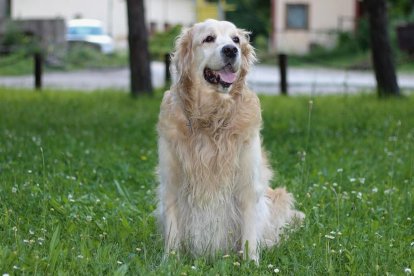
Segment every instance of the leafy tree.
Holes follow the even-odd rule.
[[[254,41],[257,36],[262,35],[268,37],[270,32],[271,26],[271,5],[270,0],[229,0],[226,2],[237,7],[234,11],[228,11],[226,14],[226,19],[234,23],[239,27],[247,30],[252,31],[252,40]]]

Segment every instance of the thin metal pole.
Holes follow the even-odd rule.
[[[280,74],[280,90],[282,95],[286,95],[288,94],[287,75],[287,55],[285,54],[279,54],[278,57],[279,68]]]
[[[42,65],[43,61],[42,59],[42,55],[40,52],[36,52],[34,55],[34,69],[35,85],[35,89],[37,90],[41,90],[42,88]]]

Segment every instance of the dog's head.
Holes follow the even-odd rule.
[[[219,21],[210,19],[201,23],[197,23],[193,27],[183,30],[176,42],[176,47],[173,57],[173,76],[175,76],[175,83],[187,90],[191,89],[193,84],[206,85],[216,92],[223,93],[227,93],[231,92],[236,83],[244,84],[246,75],[250,66],[255,60],[255,54],[253,48],[249,43],[249,32],[239,29],[232,23],[225,21]]]

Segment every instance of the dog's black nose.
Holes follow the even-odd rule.
[[[238,51],[237,47],[236,47],[232,45],[227,45],[222,48],[222,52],[225,57],[232,58],[236,57]]]

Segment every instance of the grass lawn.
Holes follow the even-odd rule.
[[[296,195],[298,208],[307,214],[304,225],[277,248],[263,250],[260,266],[240,259],[238,255],[220,256],[214,261],[173,256],[163,261],[163,243],[156,229],[155,221],[151,214],[154,209],[156,181],[154,175],[157,156],[155,127],[161,95],[133,100],[124,94],[118,93],[35,92],[0,89],[0,274],[135,275],[261,275],[278,273],[282,275],[327,275],[384,274],[404,275],[406,270],[414,268],[414,96],[399,100],[382,101],[373,96],[334,96],[314,98],[312,104],[305,98],[262,97],[264,126],[263,133],[264,145],[269,152],[272,165],[278,172],[278,177],[272,182],[273,186],[283,185]]]

